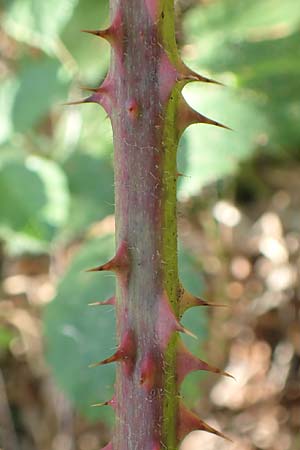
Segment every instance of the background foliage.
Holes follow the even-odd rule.
[[[113,185],[111,127],[103,112],[96,105],[67,109],[60,105],[65,99],[80,97],[79,84],[96,86],[104,76],[109,63],[109,50],[106,42],[77,34],[80,28],[103,26],[108,23],[108,5],[105,1],[91,0],[87,9],[83,1],[65,0],[42,5],[34,0],[8,1],[2,13],[5,38],[3,45],[9,47],[0,92],[0,115],[1,169],[4,179],[11,180],[11,186],[2,186],[14,194],[12,171],[18,170],[19,180],[33,190],[22,199],[22,219],[16,220],[15,213],[7,210],[3,215],[3,232],[13,232],[35,240],[44,246],[63,235],[71,236],[87,229],[89,224],[113,212]],[[185,89],[185,95],[193,106],[204,113],[231,126],[237,132],[229,133],[204,126],[192,126],[186,133],[181,143],[180,166],[190,176],[183,179],[179,188],[180,199],[198,194],[203,186],[237,172],[240,161],[257,156],[268,155],[279,159],[292,158],[300,139],[299,123],[300,115],[299,101],[291,93],[299,91],[300,78],[298,29],[300,21],[300,12],[294,8],[294,1],[260,0],[250,2],[223,0],[189,10],[182,18],[185,37],[182,54],[187,63],[195,69],[214,76],[217,80],[226,84],[225,88],[194,83]],[[40,213],[36,225],[25,227],[32,219],[32,209],[38,209],[39,200],[44,204],[44,211],[51,210],[48,215],[55,218],[47,233],[44,223],[48,219]],[[57,193],[48,196],[47,182]],[[35,188],[39,181],[40,189]],[[36,168],[32,170],[33,160]]]
[[[80,85],[97,86],[104,77],[109,63],[109,47],[104,41],[78,34],[81,28],[97,28],[108,24],[108,2],[101,0],[54,0],[43,2],[36,0],[5,0],[0,7],[2,21],[0,50],[1,54],[0,121],[0,236],[2,243],[5,273],[15,273],[9,264],[29,254],[31,258],[47,256],[57,290],[47,308],[39,304],[39,315],[43,313],[47,360],[59,385],[81,412],[88,417],[110,421],[110,411],[90,409],[90,403],[107,400],[111,392],[114,366],[89,370],[87,365],[106,356],[114,346],[114,318],[110,306],[98,311],[87,307],[88,301],[108,298],[113,293],[113,279],[103,275],[96,277],[83,273],[82,269],[105,260],[113,254],[113,226],[110,217],[114,211],[112,148],[112,130],[103,110],[94,105],[66,108],[62,102],[82,97]],[[234,129],[234,133],[206,126],[192,126],[182,137],[178,159],[179,170],[187,175],[180,179],[178,193],[181,208],[187,215],[186,222],[180,218],[180,269],[184,283],[193,293],[200,295],[211,283],[200,274],[205,272],[206,263],[193,247],[187,234],[196,217],[209,202],[225,197],[254,201],[264,196],[269,189],[256,169],[265,166],[280,167],[297,165],[299,160],[300,122],[300,50],[299,41],[300,9],[295,7],[295,0],[251,0],[220,0],[197,3],[181,1],[176,4],[183,28],[177,31],[184,61],[195,70],[215,78],[226,86],[190,84],[183,93],[194,108]],[[202,356],[206,353],[203,344],[208,335],[209,315],[201,310],[188,313],[184,321],[200,338],[198,343],[186,343]],[[0,327],[0,346],[6,356],[15,337],[14,332],[4,322]],[[184,395],[190,403],[199,393],[199,381],[203,376],[198,374],[190,377],[184,386]],[[207,234],[216,241],[214,233],[210,227]]]

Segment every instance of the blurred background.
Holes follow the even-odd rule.
[[[194,109],[235,129],[232,133],[204,125],[190,127],[181,140],[178,159],[179,171],[184,173],[178,188],[180,271],[184,285],[195,294],[229,307],[193,309],[184,316],[184,323],[199,337],[199,341],[185,340],[190,349],[209,362],[233,373],[236,381],[202,373],[191,374],[184,383],[182,393],[184,400],[208,422],[232,438],[233,444],[202,432],[196,432],[183,443],[181,450],[296,450],[300,448],[300,332],[299,318],[300,208],[300,10],[297,0],[179,0],[176,5],[178,29],[177,37],[183,59],[190,67],[223,83],[225,87],[193,83],[185,88],[184,94]],[[109,62],[109,46],[95,37],[80,34],[80,29],[102,27],[108,24],[108,3],[104,0],[1,0],[0,5],[1,24],[0,35],[0,262],[1,279],[0,328],[0,450],[97,450],[108,441],[113,418],[109,407],[93,408],[89,405],[110,399],[114,381],[114,366],[88,369],[89,364],[109,355],[114,347],[114,314],[110,306],[97,310],[87,307],[88,302],[107,299],[114,291],[114,279],[103,274],[96,277],[82,271],[113,256],[114,207],[111,127],[103,110],[95,105],[64,107],[61,103],[83,97],[80,86],[98,86],[105,75]]]

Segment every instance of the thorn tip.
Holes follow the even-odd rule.
[[[92,302],[88,303],[88,306],[102,306],[111,305],[115,305],[115,298],[114,296],[104,301],[100,301]]]

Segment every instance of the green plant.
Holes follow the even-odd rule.
[[[94,105],[71,112],[57,106],[69,95],[73,95],[79,68],[84,66],[83,84],[100,76],[107,66],[106,42],[73,38],[79,27],[106,21],[107,0],[89,0],[88,7],[85,0],[56,0],[42,3],[38,0],[5,0],[1,8],[4,36],[0,96],[0,196],[2,209],[0,235],[9,249],[15,252],[47,251],[65,243],[61,236],[68,240],[76,239],[95,222],[113,212],[112,182],[108,120],[100,126],[104,112],[95,113]],[[294,94],[300,87],[300,67],[295,56],[299,52],[298,35],[300,11],[295,9],[293,0],[251,0],[218,0],[193,6],[183,17],[187,45],[184,56],[193,68],[210,71],[232,88],[225,89],[204,83],[190,83],[185,92],[193,106],[221,121],[227,116],[237,133],[228,133],[208,127],[191,126],[181,141],[182,150],[178,167],[190,177],[180,177],[178,189],[180,199],[198,195],[201,187],[235,173],[241,160],[250,159],[257,153],[265,157],[277,155],[283,163],[292,150],[297,159],[300,139],[299,128],[300,108]],[[114,364],[88,371],[86,365],[95,358],[105,358],[114,344],[110,333],[113,323],[112,308],[108,307],[100,314],[84,306],[88,299],[111,297],[113,289],[113,277],[86,275],[79,271],[111,256],[114,243],[110,236],[85,243],[60,284],[57,295],[46,311],[47,358],[60,385],[82,412],[90,416],[104,418],[111,413],[110,408],[95,409],[88,407],[91,401],[108,399]],[[206,308],[188,311],[182,322],[194,331],[203,334]],[[201,289],[195,290],[180,273],[180,282],[192,292],[201,295]],[[187,323],[190,317],[201,318],[201,326]],[[197,342],[183,336],[187,345],[199,346]],[[69,357],[67,366],[63,363],[67,351]],[[222,196],[222,183],[216,187]],[[36,98],[32,102],[32,86]],[[95,58],[96,50],[102,58]],[[192,380],[190,376],[183,388]]]
[[[95,304],[114,304],[116,309],[118,348],[113,355],[92,366],[117,362],[115,393],[112,399],[104,404],[114,407],[116,415],[115,433],[112,442],[105,449],[123,450],[144,449],[150,450],[167,449],[177,449],[180,441],[192,430],[199,429],[222,435],[204,422],[186,408],[180,399],[179,390],[182,381],[189,372],[196,370],[221,371],[196,358],[187,350],[177,332],[191,334],[180,324],[180,318],[189,307],[208,304],[186,292],[179,281],[177,258],[176,185],[179,174],[176,165],[176,151],[181,134],[190,124],[203,123],[224,126],[192,110],[185,101],[181,93],[183,86],[192,81],[213,82],[187,68],[180,59],[177,50],[174,28],[174,9],[172,0],[156,0],[124,2],[111,0],[112,23],[108,29],[87,32],[107,40],[112,46],[111,66],[101,87],[91,89],[92,95],[79,103],[99,102],[111,119],[114,138],[116,239],[116,255],[106,263],[88,270],[92,272],[113,271],[116,276],[116,295],[107,301]]]

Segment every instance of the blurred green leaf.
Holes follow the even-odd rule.
[[[103,78],[109,63],[110,47],[103,39],[80,33],[80,29],[101,29],[106,27],[109,23],[109,4],[108,0],[89,0],[88,6],[85,0],[79,0],[72,17],[65,28],[61,37],[65,45],[72,56],[76,60],[82,79],[87,80],[88,78],[88,83],[92,83],[99,84],[102,75]]]
[[[197,296],[202,296],[204,291],[205,283],[202,274],[200,264],[190,252],[180,243],[179,245],[178,254],[179,278],[184,288],[191,293]],[[197,354],[203,342],[207,338],[208,332],[208,326],[207,322],[208,318],[207,313],[207,307],[202,308],[192,308],[185,313],[183,319],[184,325],[194,333],[198,338],[198,340],[191,340],[189,336],[182,335],[182,338],[191,351]]]
[[[204,281],[199,263],[195,259],[193,255],[188,251],[179,243],[179,247],[178,251],[179,255],[179,278],[182,284],[187,290],[195,295],[200,296],[203,294],[204,288]]]
[[[208,355],[206,355],[203,349],[204,345],[204,341],[209,337],[209,318],[204,308],[198,307],[190,309],[186,312],[182,322],[184,326],[193,332],[196,336],[200,336],[200,340],[192,342],[192,338],[190,338],[183,336],[186,345],[193,354],[205,361],[209,363],[211,362]],[[180,392],[186,404],[194,407],[195,401],[199,402],[199,397],[201,394],[201,380],[208,376],[208,372],[204,371],[196,371],[189,374],[182,383]]]
[[[61,282],[55,300],[46,308],[45,319],[45,331],[47,346],[47,359],[52,368],[58,382],[82,413],[88,417],[104,419],[111,416],[110,408],[95,409],[89,406],[94,403],[108,400],[112,397],[114,377],[114,365],[90,369],[87,365],[105,358],[113,352],[115,347],[115,329],[114,310],[110,307],[92,308],[87,305],[90,301],[104,300],[114,294],[114,278],[104,273],[97,274],[85,273],[85,269],[106,261],[114,255],[114,237],[110,235],[104,237],[87,242],[79,251]]]
[[[12,113],[12,117],[15,131],[22,132],[28,131],[42,119],[49,115],[51,107],[59,102],[62,102],[67,97],[68,77],[61,65],[56,59],[44,58],[35,62],[29,60],[23,61],[23,66],[19,74],[19,85],[14,99],[14,103]]]
[[[216,46],[209,58],[204,61],[208,68],[215,72],[233,72],[240,87],[252,92],[252,98],[261,99],[261,112],[269,122],[270,126],[266,138],[269,147],[273,149],[283,149],[287,152],[294,146],[298,146],[300,139],[300,130],[299,126],[300,114],[300,104],[295,98],[295,93],[300,91],[300,57],[299,34],[295,33],[279,39],[266,40],[255,42],[227,40]],[[241,88],[239,96],[244,97],[243,91]]]
[[[58,228],[63,225],[68,216],[69,202],[69,195],[65,175],[55,163],[35,156],[30,156],[24,159],[12,157],[8,158],[6,153],[4,157],[0,159],[0,197],[1,211],[0,232],[3,237],[12,237],[12,233],[19,233],[34,239],[46,242],[52,239]]]
[[[8,329],[3,326],[0,326],[0,352],[7,349],[9,347],[10,343],[14,337],[15,335],[12,331]]]
[[[181,159],[185,160],[179,170],[184,172],[187,176],[181,178],[177,195],[182,199],[197,194],[203,186],[220,178],[231,174],[237,170],[240,161],[252,155],[259,145],[269,127],[267,120],[263,114],[260,100],[244,92],[221,88],[192,85],[185,90],[185,95],[192,106],[203,114],[213,119],[227,124],[233,128],[234,132],[206,125],[194,125],[188,128],[181,147]]]
[[[204,343],[208,336],[208,332],[209,320],[206,307],[198,307],[196,308],[192,308],[185,313],[182,320],[183,325],[194,333],[198,338],[197,340],[191,339],[191,337],[183,335],[181,337],[191,352],[199,357],[204,357],[202,348]],[[199,264],[191,253],[185,249],[182,245],[179,245],[179,277],[184,288],[195,295],[202,296],[204,289],[204,280],[202,276],[201,269]],[[182,386],[181,392],[184,397],[187,404],[193,404],[195,398],[199,399],[199,380],[208,374],[198,372],[188,376],[185,380]]]
[[[59,285],[57,294],[52,303],[47,306],[44,318],[47,347],[47,359],[52,368],[58,382],[82,413],[91,418],[111,419],[111,411],[107,408],[97,410],[90,408],[90,404],[107,400],[112,397],[115,370],[114,365],[110,365],[93,369],[87,368],[90,363],[106,358],[115,349],[115,329],[114,312],[111,307],[90,308],[86,305],[92,301],[105,300],[114,294],[114,278],[104,273],[100,273],[96,276],[91,273],[84,273],[83,270],[109,260],[114,255],[114,237],[109,235],[100,238],[91,240],[84,244],[73,260],[68,270]],[[180,270],[184,277],[185,285],[189,288],[195,288],[199,294],[202,289],[202,281],[197,271],[197,281],[192,279],[196,272],[196,264],[192,257],[185,251],[180,251]],[[197,313],[187,314],[184,320],[184,324],[200,336],[201,340],[193,342],[198,350],[202,340],[206,337],[207,330],[205,309],[197,308]],[[191,348],[190,344],[193,340],[189,336],[187,345]],[[68,358],[66,362],[66,353]]]
[[[107,157],[96,157],[87,153],[78,152],[74,152],[64,164],[64,168],[69,184],[71,195],[71,204],[70,221],[66,227],[67,233],[81,232],[93,222],[99,221],[108,215],[113,214],[114,210],[114,187],[113,189],[114,177],[112,163],[111,159]]]
[[[103,155],[113,155],[113,143],[112,145],[113,137],[111,123],[107,118],[107,115],[101,106],[89,104],[81,112],[83,121],[82,128],[82,132],[80,138],[80,147],[86,150],[96,156]]]
[[[253,38],[275,34],[290,33],[298,29],[300,22],[300,12],[299,8],[295,8],[295,0],[289,0],[252,0],[250,3],[243,0],[220,0],[204,6],[202,5],[196,9],[191,9],[189,13],[185,16],[184,24],[191,40],[202,38],[208,43],[219,44],[221,40],[242,40],[246,38]],[[203,48],[204,53],[210,50],[211,46],[209,44],[208,48]]]
[[[180,180],[179,197],[183,198],[197,193],[206,184],[232,174],[238,169],[240,161],[259,153],[276,153],[278,157],[286,156],[299,146],[300,138],[299,122],[300,118],[300,105],[295,99],[295,94],[300,88],[300,65],[298,61],[300,56],[299,37],[295,31],[300,23],[300,10],[295,11],[294,1],[264,0],[245,2],[241,0],[221,0],[211,4],[193,9],[186,17],[185,27],[193,44],[192,58],[190,62],[194,69],[201,72],[203,69],[215,73],[214,77],[237,86],[233,88],[204,87],[190,86],[185,91],[189,102],[196,109],[205,115],[228,125],[234,129],[235,133],[229,133],[204,126],[194,126],[187,130],[185,139],[182,143],[184,172],[192,177]]]
[[[57,41],[57,37],[71,16],[78,0],[53,0],[49,1],[31,0],[5,0],[6,5],[6,12],[3,23],[6,31],[18,40],[25,42],[30,45],[36,46],[48,51],[52,51],[55,46]]]
[[[18,81],[14,76],[3,81],[0,86],[0,144],[7,142],[10,138],[12,134],[14,129],[13,124],[12,113],[15,96],[18,88]]]

